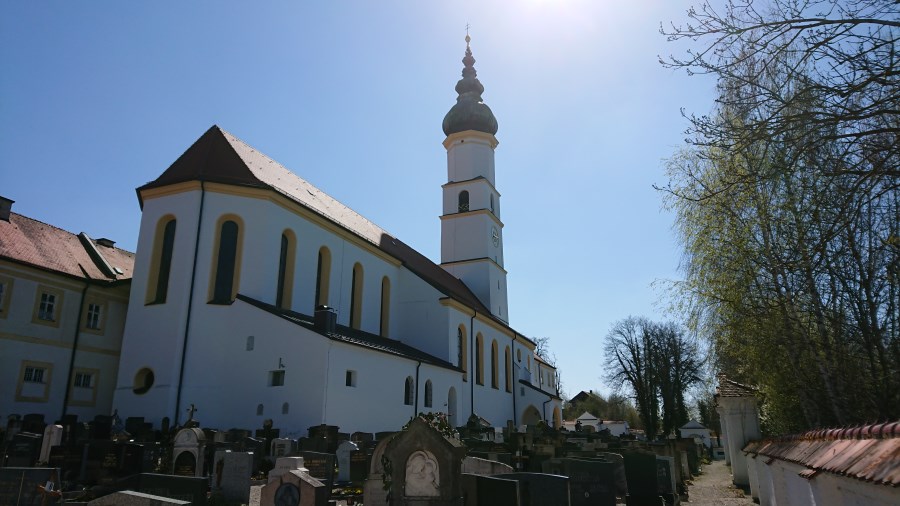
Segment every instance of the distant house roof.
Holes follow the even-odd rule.
[[[727,378],[723,373],[718,376],[718,385],[716,395],[722,397],[752,397],[757,395],[758,390],[754,387],[736,382]]]
[[[575,420],[582,421],[599,421],[599,418],[592,414],[586,411]]]
[[[239,294],[237,299],[330,339],[371,349],[380,352],[390,354],[457,371],[461,370],[449,362],[424,352],[402,342],[337,324],[334,332],[324,332],[315,327],[313,317],[297,312],[279,308],[270,304]]]
[[[569,400],[570,403],[583,402],[591,398],[595,398],[598,396],[592,392],[581,391]]]
[[[134,264],[134,253],[110,245],[108,241],[95,241],[83,233],[77,235],[59,228],[16,213],[10,213],[9,221],[0,220],[0,258],[39,269],[64,275],[69,277],[110,283],[131,280]]]
[[[142,191],[189,181],[203,181],[273,190],[370,243],[389,255],[401,261],[404,266],[443,293],[493,320],[506,328],[510,328],[506,322],[494,316],[463,282],[429,259],[348,207],[331,197],[269,157],[263,154],[231,134],[214,125],[206,132],[165,171],[155,180],[137,188],[138,197],[143,206]]]
[[[695,420],[691,420],[681,427],[679,428],[682,429],[706,429],[706,427],[701,424],[697,421]]]

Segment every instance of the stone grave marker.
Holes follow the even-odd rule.
[[[628,498],[630,506],[640,506],[649,505],[658,506],[660,502],[657,485],[657,478],[656,455],[651,452],[640,450],[622,450],[627,480],[629,494]]]
[[[31,467],[38,461],[41,451],[41,445],[43,437],[39,434],[26,432],[18,432],[13,436],[11,441],[7,448],[7,457],[6,466],[11,467]]]
[[[384,458],[391,463],[389,479],[391,488],[392,504],[399,505],[455,504],[462,493],[461,472],[461,462],[465,455],[466,448],[459,440],[444,436],[423,419],[417,417],[408,424],[407,428],[391,439],[384,451]]]
[[[379,440],[370,459],[370,463],[364,487],[364,497],[366,502],[379,505],[386,503],[386,492],[383,488],[384,484],[384,475],[383,458],[385,450],[396,433],[392,433],[391,436]]]
[[[111,440],[92,441],[84,446],[80,477],[80,481],[90,485],[110,485],[118,479],[118,471],[121,466],[121,458],[119,445]]]
[[[461,472],[468,474],[473,474],[491,476],[493,475],[513,473],[514,469],[510,466],[497,461],[468,456],[463,459],[461,466]]]
[[[613,463],[615,464],[615,469],[614,474],[616,495],[620,497],[625,497],[628,493],[627,480],[625,471],[624,460],[621,454],[605,452],[598,452],[598,457]]]
[[[195,505],[202,505],[206,504],[208,482],[206,478],[176,476],[164,474],[141,473],[124,478],[115,484],[115,488],[120,491],[129,490],[188,502]]]
[[[205,453],[206,438],[204,432],[198,428],[187,428],[179,430],[175,437],[173,453],[173,460],[172,473],[178,476],[190,476],[199,477],[203,476],[203,457]]]
[[[260,506],[327,506],[330,492],[322,482],[301,472],[294,470],[281,475],[263,486],[260,492]]]
[[[274,438],[272,441],[269,455],[274,458],[290,456],[294,455],[297,450],[297,441],[289,438]]]
[[[465,506],[520,506],[519,481],[488,476],[463,473],[461,477],[461,483]]]
[[[253,461],[252,474],[259,472],[261,462],[265,454],[265,441],[259,438],[245,437],[240,442],[239,447],[242,452],[251,453],[253,456]]]
[[[191,505],[192,503],[188,501],[183,501],[155,495],[127,490],[113,493],[93,500],[86,504],[90,506],[120,506],[124,505],[133,506],[178,506]]]
[[[334,482],[334,475],[335,455],[327,453],[308,451],[304,451],[300,453],[304,460],[304,466],[309,472],[310,476],[324,482],[329,491],[329,495]]]
[[[244,452],[226,452],[223,457],[223,462],[221,475],[222,479],[217,484],[221,483],[221,490],[224,498],[228,501],[232,501],[244,503],[249,502],[250,484],[251,478],[254,471],[253,468],[254,457],[252,453]]]
[[[375,437],[373,433],[363,432],[353,432],[350,437],[350,441],[356,443],[370,443],[375,441]]]
[[[293,471],[297,471],[302,473],[308,475],[309,471],[304,466],[304,459],[301,457],[279,457],[276,461],[274,467],[268,474],[268,481],[271,482],[287,472]]]
[[[356,483],[364,481],[367,477],[370,464],[370,455],[365,452],[360,450],[361,451],[355,451],[350,453],[349,462],[350,469],[349,474],[350,474],[349,481]]]
[[[354,452],[358,452],[358,445],[349,441],[342,441],[336,450],[336,456],[338,467],[338,482],[348,482],[351,480],[350,475],[350,455]]]
[[[39,413],[35,413],[31,414],[26,414],[22,419],[21,431],[38,434],[43,434],[46,424],[44,420],[44,415]]]
[[[110,440],[112,435],[112,429],[113,417],[108,415],[96,415],[91,423],[89,423],[90,429],[89,437],[93,440]]]
[[[223,478],[225,459],[225,454],[233,452],[230,450],[217,450],[214,454],[210,474],[210,490],[215,492],[217,491],[221,491]]]
[[[592,459],[562,458],[551,460],[545,468],[549,468],[551,473],[569,477],[570,498],[572,506],[614,506],[616,500],[614,479],[615,464],[601,459]]]
[[[660,495],[672,495],[676,493],[675,464],[675,459],[672,457],[656,455],[657,483],[657,490]]]
[[[493,477],[518,481],[520,493],[520,506],[571,506],[570,497],[569,478],[564,476],[540,473],[511,473],[497,475]]]
[[[62,425],[48,425],[44,430],[38,462],[45,463],[49,462],[50,451],[51,447],[60,445],[62,441],[63,431]]]
[[[47,488],[49,482],[51,489],[56,490],[60,489],[59,468],[34,468],[12,467],[1,467],[0,472],[0,505],[41,505],[46,504],[51,505],[58,504],[58,499],[49,494],[42,492],[41,487]],[[42,502],[46,498],[48,502]]]

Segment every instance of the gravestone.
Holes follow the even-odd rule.
[[[550,460],[545,467],[552,473],[569,477],[570,498],[572,506],[614,506],[616,502],[614,473],[616,464],[600,459],[589,459],[563,458]]]
[[[330,490],[334,483],[334,475],[335,455],[328,453],[305,451],[300,453],[304,460],[304,466],[309,472],[310,476],[324,482],[330,493]]]
[[[0,505],[39,505],[46,504],[51,505],[59,503],[58,499],[46,493],[46,489],[58,490],[60,488],[59,469],[53,468],[37,468],[4,467],[0,469]],[[42,502],[46,498],[47,502]]]
[[[32,414],[26,414],[22,419],[21,432],[26,432],[38,434],[43,434],[46,424],[44,420],[44,415],[39,413],[34,413]]]
[[[89,437],[93,440],[110,440],[112,437],[112,431],[113,417],[108,415],[96,415],[91,423],[89,423],[90,430]]]
[[[506,464],[496,461],[475,457],[468,456],[463,459],[461,467],[461,472],[468,474],[472,474],[492,476],[493,475],[513,473],[513,468]]]
[[[272,441],[269,455],[273,458],[292,456],[297,450],[297,444],[296,440],[285,438],[274,438]]]
[[[206,438],[204,432],[198,428],[186,428],[181,430],[176,434],[174,443],[172,473],[179,476],[190,476],[199,477],[203,476],[203,457],[205,453]]]
[[[354,452],[358,452],[358,446],[354,443],[349,441],[345,441],[340,443],[336,451],[336,456],[338,467],[338,481],[346,483],[350,481],[350,455]]]
[[[320,452],[333,454],[337,448],[338,440],[339,427],[331,425],[322,424],[308,428],[308,436],[312,446],[311,450]]]
[[[178,506],[191,505],[192,503],[188,501],[184,501],[155,495],[132,491],[129,490],[116,492],[91,501],[87,504],[90,506],[119,506],[123,505],[134,506]]]
[[[217,487],[220,483],[223,497],[228,501],[232,501],[244,503],[249,502],[250,485],[251,477],[253,473],[253,454],[245,452],[226,452],[223,457],[223,462],[221,476],[221,481],[216,483]]]
[[[265,454],[266,442],[262,439],[250,437],[246,437],[241,440],[239,445],[238,445],[242,452],[250,453],[253,455],[252,464],[252,474],[257,474],[260,469],[260,465]]]
[[[657,472],[656,455],[651,452],[640,450],[622,450],[629,494],[627,503],[631,506],[642,506],[646,505],[659,506],[660,500],[657,484]]]
[[[50,451],[51,447],[60,445],[62,440],[63,429],[62,425],[48,425],[44,430],[42,442],[38,461],[42,463],[46,463],[49,461]]]
[[[520,506],[519,482],[515,480],[504,479],[488,476],[463,473],[460,478],[465,506]]]
[[[520,501],[521,506],[571,506],[570,500],[569,477],[540,473],[510,473],[494,475],[495,478],[519,481]]]
[[[28,432],[19,432],[13,436],[11,441],[7,448],[7,457],[6,466],[11,467],[31,467],[36,463],[40,455],[41,451],[42,435]]]
[[[675,460],[673,457],[663,456],[656,455],[656,459],[657,479],[656,477],[657,487],[657,492],[661,495],[672,495],[676,493]]]
[[[459,440],[444,436],[423,419],[418,417],[410,422],[407,427],[390,441],[384,451],[384,458],[391,464],[389,469],[385,468],[390,484],[392,503],[398,505],[456,505],[462,492],[461,473],[461,462],[465,455],[466,448]]]
[[[385,478],[384,473],[383,459],[385,450],[389,444],[398,433],[392,433],[392,435],[379,440],[375,448],[371,457],[368,472],[364,486],[364,497],[366,502],[380,505],[386,503],[387,494],[383,487]]]
[[[120,491],[129,490],[188,502],[194,505],[206,505],[208,481],[206,478],[176,476],[164,474],[141,473],[121,479],[115,484],[115,488]]]
[[[350,473],[349,481],[356,483],[364,481],[367,477],[370,464],[370,455],[363,451],[350,452],[349,462],[350,468],[349,475]]]
[[[231,453],[231,450],[217,450],[214,454],[211,469],[211,475],[210,490],[216,492],[222,490],[222,485],[224,468],[225,456],[227,453]]]
[[[263,486],[260,492],[260,506],[327,506],[329,493],[324,483],[301,472],[294,470],[281,475]]]
[[[370,443],[375,441],[375,437],[373,433],[363,432],[353,432],[350,437],[350,441],[356,443]]]
[[[268,474],[268,480],[270,483],[282,475],[291,471],[297,471],[307,475],[309,474],[308,469],[304,467],[304,459],[301,457],[281,457],[277,459],[273,468]]]

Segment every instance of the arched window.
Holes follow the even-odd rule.
[[[287,230],[281,235],[280,254],[278,268],[277,288],[276,297],[276,307],[283,308],[290,308],[293,289],[294,259],[295,255],[296,241],[293,232]]]
[[[457,365],[463,370],[463,381],[467,381],[467,364],[468,360],[467,355],[467,341],[465,327],[461,324],[458,328],[457,337]]]
[[[289,403],[285,402],[282,406],[282,414],[288,414],[289,412]]]
[[[227,304],[233,301],[237,286],[238,274],[237,266],[239,261],[240,252],[239,248],[240,228],[236,221],[229,219],[222,223],[219,229],[218,246],[216,250],[214,284],[211,303],[216,304]]]
[[[464,190],[459,193],[458,200],[458,212],[465,212],[469,211],[469,191]]]
[[[316,306],[328,304],[331,263],[331,257],[329,249],[324,246],[319,249],[316,276],[316,283],[314,305]]]
[[[363,269],[360,263],[356,263],[353,267],[352,273],[349,323],[352,328],[359,329],[361,320],[363,283]]]
[[[410,376],[406,378],[404,392],[404,405],[414,405],[414,394],[415,396],[413,378]]]
[[[510,347],[506,345],[505,350],[505,388],[507,392],[512,392],[512,377],[511,373],[512,367],[512,360]]]
[[[484,384],[483,349],[483,339],[481,333],[476,334],[475,349],[475,365],[476,383],[480,385]]]
[[[522,354],[521,349],[518,349],[516,352],[517,357],[517,361],[520,363],[522,358]]]
[[[428,379],[425,384],[424,399],[424,407],[432,407],[432,382]]]
[[[380,331],[380,335],[383,337],[388,337],[389,332],[390,312],[390,292],[391,288],[390,279],[386,276],[382,278],[381,293],[381,306]]]
[[[498,356],[498,345],[496,340],[492,340],[491,347],[491,384],[492,388],[499,389],[499,379]]]
[[[264,408],[263,404],[258,404],[256,412],[257,416],[262,416],[264,412]]]
[[[490,195],[490,208],[491,212],[493,212],[495,211],[494,204],[494,196],[492,192]]]
[[[155,248],[152,259],[150,281],[148,285],[148,293],[147,302],[153,304],[160,304],[165,303],[167,296],[168,283],[170,275],[172,257],[176,227],[176,220],[172,217],[161,219],[158,225],[155,240]]]
[[[252,335],[247,337],[246,344],[246,351],[252,351],[254,348],[254,343],[255,339]]]

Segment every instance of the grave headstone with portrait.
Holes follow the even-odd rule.
[[[457,505],[462,493],[462,481],[461,464],[467,448],[458,440],[440,431],[423,418],[417,417],[410,422],[407,427],[389,442],[384,452],[386,481],[394,504],[401,505]]]

